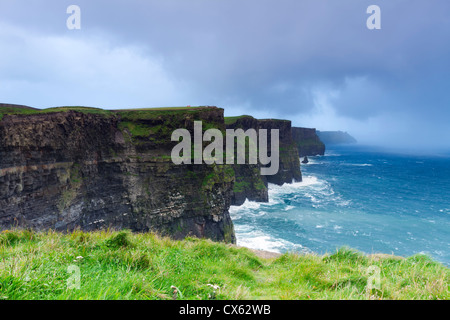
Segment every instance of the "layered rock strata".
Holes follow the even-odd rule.
[[[249,129],[254,129],[258,132],[261,129],[267,129],[269,133],[271,129],[279,129],[279,171],[274,175],[260,175],[261,163],[253,164],[234,165],[235,177],[236,180],[234,185],[232,203],[234,205],[240,205],[244,203],[247,198],[249,201],[268,202],[268,183],[272,183],[280,185],[302,180],[298,151],[295,143],[292,137],[291,126],[291,121],[275,119],[256,119],[250,116],[241,116],[226,119],[226,129],[241,129],[245,131]],[[271,146],[271,135],[268,134],[268,145]]]
[[[322,155],[324,155],[325,151],[325,145],[320,139],[317,133],[315,128],[292,127],[292,133],[293,139],[297,145],[299,154],[300,157]]]
[[[153,231],[179,239],[189,236],[209,238],[216,241],[235,242],[234,228],[228,211],[231,204],[241,204],[247,199],[258,201],[268,201],[267,183],[283,184],[301,180],[299,157],[296,143],[292,137],[291,121],[271,119],[260,120],[245,116],[229,121],[224,120],[223,109],[214,107],[144,109],[111,111],[85,107],[65,107],[40,110],[22,106],[0,104],[0,230],[17,227],[47,230],[71,231],[78,228],[87,231],[111,228],[116,229],[129,229],[140,232]],[[215,128],[224,133],[227,128],[279,130],[279,169],[276,175],[261,175],[261,164],[173,164],[170,153],[177,142],[170,140],[174,129],[186,129],[194,137],[194,121],[201,121],[203,130]],[[205,147],[210,142],[202,142]]]
[[[180,127],[193,131],[193,121],[200,120],[215,127],[223,127],[223,110],[218,108],[196,108],[188,111],[128,111],[97,114],[88,112],[69,111],[28,114],[4,114],[0,123],[0,230],[16,226],[39,230],[52,229],[64,231],[79,228],[83,230],[95,230],[109,228],[121,229],[126,228],[135,231],[154,231],[179,239],[189,236],[204,237],[219,241],[235,242],[233,225],[228,212],[233,192],[234,172],[226,165],[176,165],[171,162],[170,151],[175,143],[170,141],[170,132]]]

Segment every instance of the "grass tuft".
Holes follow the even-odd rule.
[[[105,241],[106,246],[109,248],[117,249],[119,248],[123,248],[131,246],[131,241],[130,243],[129,237],[130,231],[126,230],[119,232],[111,237]]]
[[[367,265],[368,260],[366,256],[365,256],[361,253],[353,249],[345,247],[341,248],[339,248],[334,254],[327,256],[324,257],[324,262],[328,263],[331,262],[338,262],[355,263],[363,265]]]

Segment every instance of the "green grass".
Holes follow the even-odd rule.
[[[122,109],[118,109],[113,111],[118,112],[138,111],[168,111],[185,110],[183,111],[190,110],[196,110],[206,108],[211,108],[208,106],[193,106],[189,107],[185,106],[186,107],[164,107],[144,108],[138,108]]]
[[[202,119],[202,112],[208,111],[213,107],[206,106],[190,107],[174,107],[152,108],[129,109],[115,110],[107,110],[99,108],[76,106],[67,106],[42,109],[28,108],[24,108],[20,106],[13,106],[9,105],[0,107],[0,122],[5,115],[20,115],[43,114],[74,111],[83,113],[100,115],[106,117],[116,117],[120,118],[119,127],[122,131],[126,128],[131,136],[125,138],[136,144],[144,143],[149,140],[157,144],[170,142],[171,135],[177,124],[184,123],[186,116],[195,120],[201,120],[203,121],[203,131],[212,128],[220,128],[220,123],[210,123]]]
[[[197,114],[205,110],[207,110],[211,107],[172,107],[168,108],[150,108],[132,109],[114,110],[113,112],[121,116],[122,120],[125,121],[150,120],[158,119],[164,116],[165,117],[169,115],[174,116],[183,116],[188,113]]]
[[[250,187],[250,183],[249,181],[238,179],[240,180],[235,181],[233,191],[236,192],[242,192]]]
[[[181,241],[175,241],[152,234],[133,234],[127,231],[116,232],[106,231],[89,233],[77,231],[67,234],[57,233],[52,231],[39,233],[25,230],[0,232],[0,299],[139,299],[311,299],[449,299],[449,269],[421,254],[404,259],[365,256],[358,252],[343,248],[333,254],[324,256],[285,254],[275,259],[261,259],[248,249],[210,241],[191,238]],[[367,291],[367,284],[370,277],[370,267],[379,271],[380,287]],[[172,286],[177,287],[180,293],[174,296]],[[220,288],[215,290],[209,285],[216,285]]]
[[[35,109],[24,108],[16,107],[0,107],[0,121],[3,119],[4,115],[13,114],[34,114],[39,113],[39,110]]]
[[[254,188],[257,190],[262,190],[267,189],[267,188],[261,178],[259,176],[259,180],[257,180],[254,184]]]
[[[60,112],[76,111],[84,113],[95,114],[99,114],[105,116],[111,116],[114,114],[110,111],[98,108],[87,107],[75,106],[66,106],[64,107],[58,107],[43,109],[22,108],[18,107],[0,107],[0,120],[2,120],[3,116],[8,114],[15,115],[19,114],[19,115],[42,114]]]
[[[146,126],[136,122],[124,121],[119,123],[119,127],[122,131],[126,127],[132,135],[134,137],[148,137],[152,131],[150,126]]]
[[[99,108],[88,107],[74,106],[67,106],[63,107],[57,107],[40,110],[40,113],[64,112],[72,111],[76,111],[84,113],[93,114],[99,114],[105,116],[112,116],[114,112],[107,110],[106,110]]]
[[[212,128],[220,128],[220,123],[205,121],[203,115],[205,111],[209,112],[212,107],[171,107],[169,108],[150,108],[136,109],[114,110],[113,112],[120,117],[120,122],[119,127],[123,133],[125,128],[130,135],[130,141],[135,144],[145,143],[149,141],[156,144],[163,144],[171,142],[171,133],[188,119],[202,121],[202,131]]]
[[[246,115],[242,115],[240,116],[224,117],[224,121],[226,125],[230,125],[235,123],[238,120],[242,118],[247,118],[245,117],[253,118],[252,116]]]
[[[128,119],[153,119],[162,115],[166,115],[172,113],[178,113],[183,114],[187,112],[195,113],[210,107],[177,107],[155,108],[126,109],[120,110],[108,110],[94,107],[72,106],[55,107],[42,109],[26,108],[9,106],[7,107],[0,107],[0,121],[4,115],[11,114],[42,114],[58,112],[62,112],[75,111],[84,113],[95,114],[106,116],[112,116],[116,114],[122,115]]]

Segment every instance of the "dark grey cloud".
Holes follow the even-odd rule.
[[[450,99],[447,93],[450,75],[450,2],[443,0],[342,0],[338,1],[328,0],[224,0],[86,1],[3,0],[0,4],[0,44],[4,51],[0,55],[0,94],[10,102],[46,105],[51,104],[82,103],[106,107],[210,104],[225,107],[228,113],[252,113],[259,115],[290,118],[298,125],[311,125],[325,130],[334,126],[366,136],[364,128],[372,128],[371,136],[383,129],[377,136],[382,140],[401,129],[405,136],[414,136],[418,122],[449,138]],[[78,4],[82,11],[82,30],[72,31],[65,29],[66,9],[69,4]],[[373,4],[381,6],[382,30],[366,29],[367,7]]]

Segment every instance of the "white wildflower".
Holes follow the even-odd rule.
[[[217,290],[221,288],[217,285],[209,284],[206,285],[209,286],[213,288],[215,290]]]

